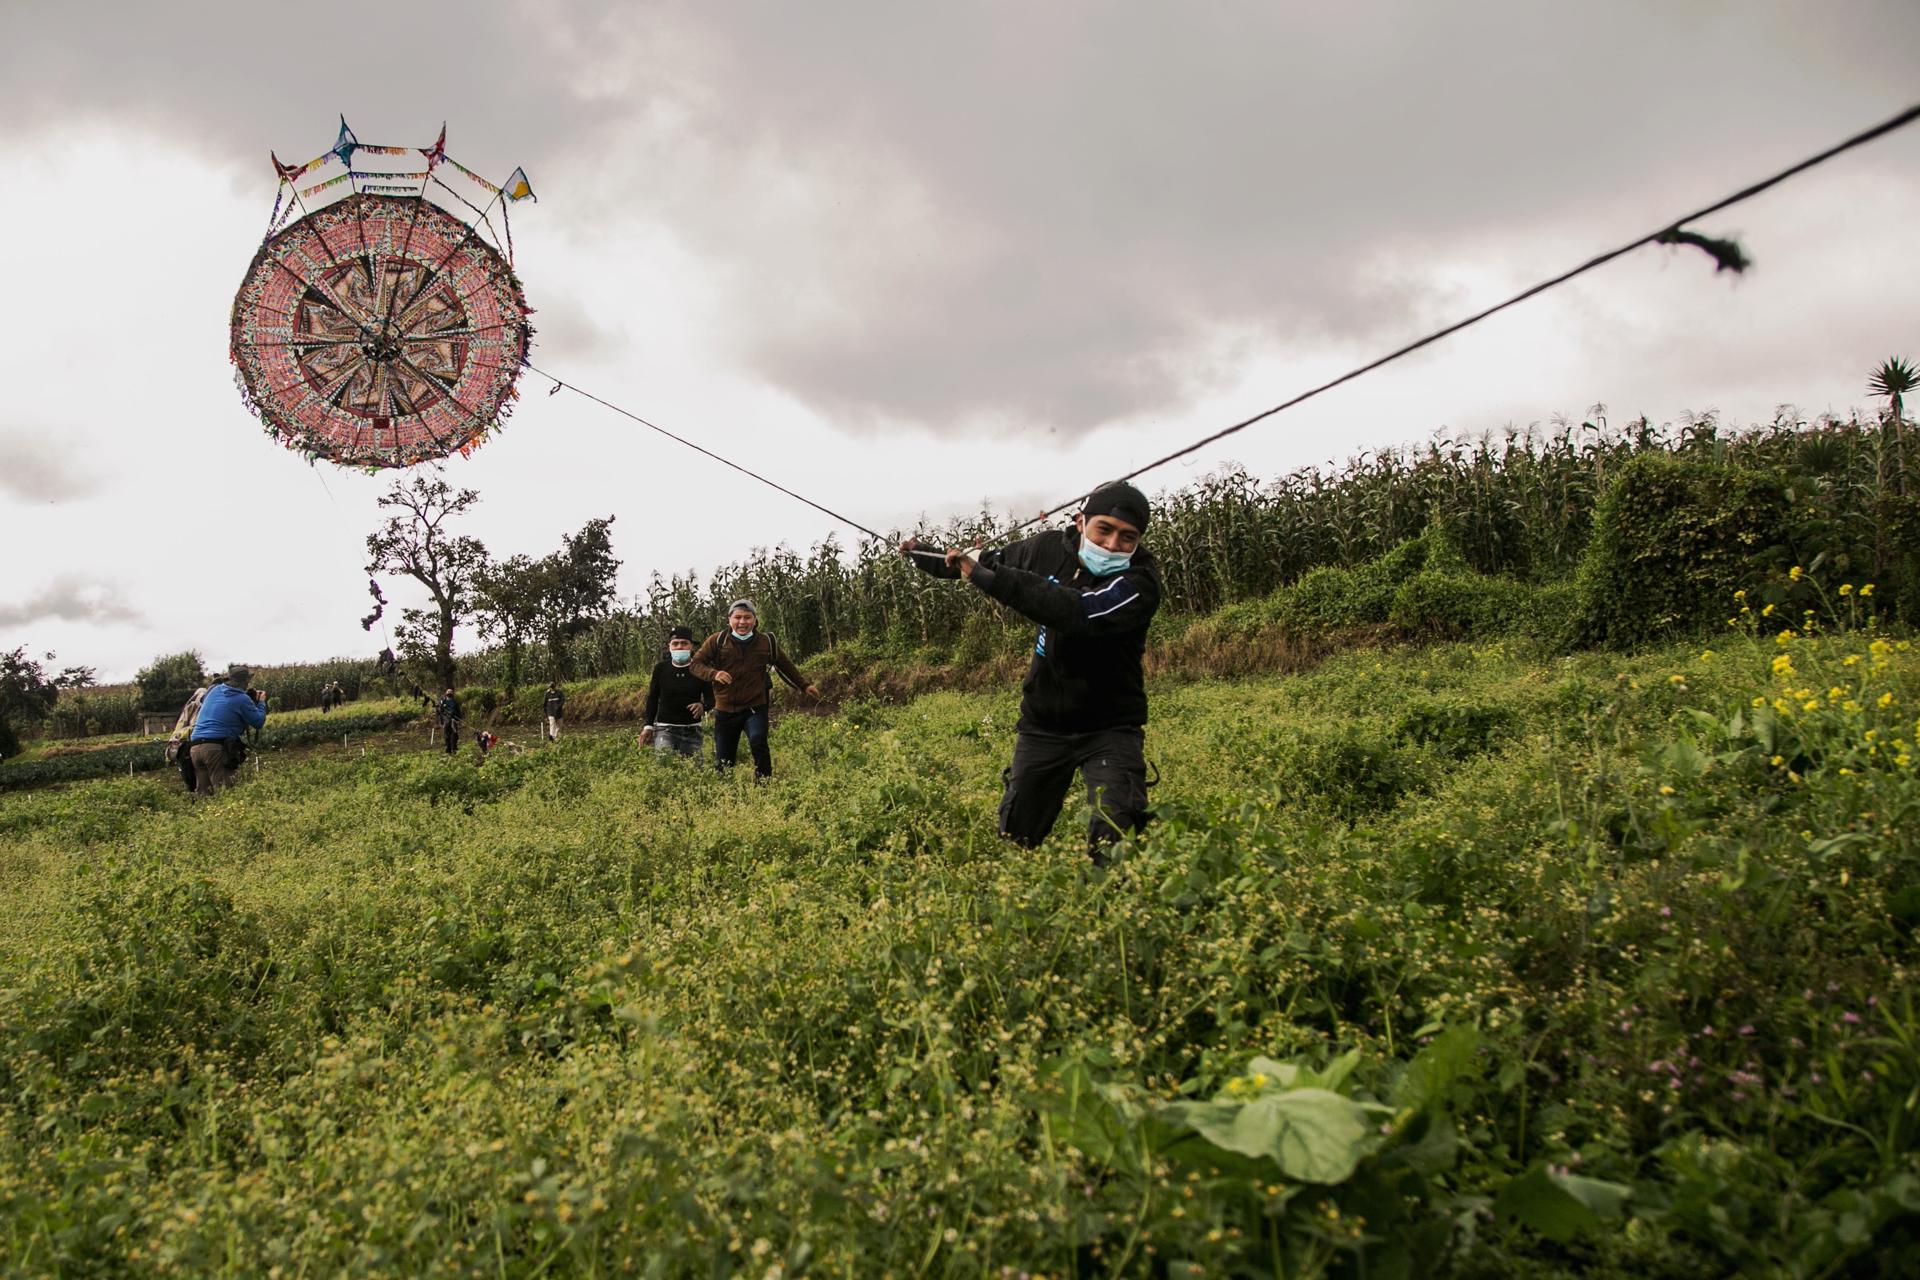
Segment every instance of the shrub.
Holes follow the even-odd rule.
[[[1423,640],[1465,639],[1506,633],[1522,629],[1533,591],[1524,583],[1465,571],[1428,568],[1407,579],[1394,593],[1387,620],[1408,638]]]
[[[1578,572],[1579,601],[1573,633],[1579,644],[1631,647],[1707,623],[1720,616],[1735,591],[1751,584],[1757,569],[1778,568],[1791,558],[1791,493],[1781,472],[1769,469],[1743,469],[1692,458],[1643,453],[1624,464],[1597,507],[1593,536]]]
[[[1352,820],[1391,809],[1407,794],[1422,787],[1428,780],[1427,760],[1420,754],[1371,726],[1355,725],[1333,730],[1313,728],[1285,738],[1273,754],[1276,773],[1275,792],[1293,802],[1318,802],[1340,818]]]
[[[1417,745],[1430,746],[1450,756],[1460,758],[1484,752],[1515,731],[1519,717],[1512,707],[1498,703],[1453,699],[1419,699],[1409,704],[1396,722],[1395,734]]]
[[[207,675],[200,654],[192,650],[156,658],[151,665],[139,671],[136,678],[142,709],[154,711],[177,710],[191,698],[196,689],[205,684]]]

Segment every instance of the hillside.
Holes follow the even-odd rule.
[[[1523,639],[1346,652],[1299,676],[1155,681],[1156,823],[1106,875],[1084,865],[1071,807],[1049,847],[1027,854],[993,838],[998,775],[1012,746],[1013,693],[941,693],[778,724],[771,786],[659,765],[618,734],[474,764],[423,753],[289,760],[199,810],[158,775],[0,798],[0,1262],[13,1274],[1004,1274],[1889,1275],[1920,1233],[1913,966],[1920,795],[1911,760],[1919,662],[1897,636],[1760,632],[1761,620],[1713,645],[1557,657]]]

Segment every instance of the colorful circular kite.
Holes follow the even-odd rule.
[[[423,175],[353,171],[351,150],[339,157],[350,172],[331,182],[356,181],[352,193],[268,235],[246,274],[232,307],[231,353],[244,399],[277,440],[312,457],[361,468],[401,467],[470,451],[497,427],[510,409],[532,332],[522,288],[508,260],[473,227],[426,198],[426,180],[413,195],[379,194],[361,187],[395,190],[399,176],[431,180],[435,155],[444,158],[444,131]],[[327,156],[295,171],[274,161],[288,183]]]

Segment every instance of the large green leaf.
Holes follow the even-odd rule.
[[[1303,1088],[1268,1095],[1244,1104],[1229,1102],[1170,1103],[1163,1113],[1184,1124],[1221,1149],[1245,1155],[1273,1159],[1282,1174],[1296,1181],[1331,1184],[1346,1180],[1371,1148],[1373,1135],[1368,1107],[1324,1089]]]
[[[1441,1032],[1409,1062],[1394,1091],[1394,1101],[1400,1105],[1424,1108],[1444,1106],[1449,1100],[1455,1083],[1471,1076],[1475,1068],[1474,1060],[1481,1044],[1480,1032],[1470,1024],[1459,1024]]]
[[[1510,1181],[1501,1190],[1495,1201],[1496,1211],[1553,1240],[1562,1242],[1619,1214],[1632,1189],[1621,1184],[1549,1171],[1544,1165],[1537,1165]]]

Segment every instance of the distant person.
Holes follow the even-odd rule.
[[[445,754],[452,755],[455,751],[463,722],[460,705],[453,689],[449,687],[444,692],[436,707],[436,720],[443,738]]]
[[[475,736],[477,751],[476,765],[484,764],[490,752],[501,740],[489,730],[479,730]]]
[[[817,699],[819,693],[781,649],[774,637],[758,628],[757,610],[752,600],[743,598],[730,605],[727,630],[715,633],[703,642],[688,663],[693,675],[714,685],[716,767],[724,774],[735,766],[740,733],[746,732],[758,779],[770,778],[772,771],[769,742],[771,682],[768,673],[772,667],[792,686]]]
[[[324,715],[331,711],[333,697],[331,683],[322,686],[319,697],[319,708]]]
[[[548,741],[557,742],[564,706],[564,695],[556,681],[550,680],[543,700],[543,710],[545,718],[545,735]]]
[[[686,626],[676,626],[670,630],[667,658],[655,664],[648,688],[643,714],[642,746],[651,743],[657,756],[675,755],[698,758],[702,750],[702,716],[716,705],[712,683],[693,674],[690,666],[693,656],[692,631]]]
[[[910,537],[900,547],[922,570],[936,577],[963,579],[1039,625],[1033,656],[1023,684],[1016,743],[999,811],[1000,835],[1025,847],[1037,846],[1052,829],[1077,770],[1083,778],[1090,806],[1089,853],[1096,865],[1105,865],[1107,844],[1144,826],[1148,818],[1143,736],[1148,712],[1142,665],[1148,627],[1161,599],[1161,580],[1152,554],[1139,545],[1151,512],[1147,498],[1130,484],[1114,481],[1090,494],[1071,531],[1050,529],[996,551],[951,550],[932,558]]]
[[[211,686],[225,680],[224,674],[216,674],[208,677],[210,684],[196,689],[179,714],[165,749],[165,759],[178,767],[185,787],[190,794],[196,791],[197,779],[191,756],[191,734],[200,709]]]
[[[203,699],[190,736],[190,753],[196,776],[195,796],[205,799],[231,783],[246,755],[245,733],[263,728],[267,713],[265,692],[247,687],[252,672],[242,664],[230,667],[224,682],[210,687]]]

